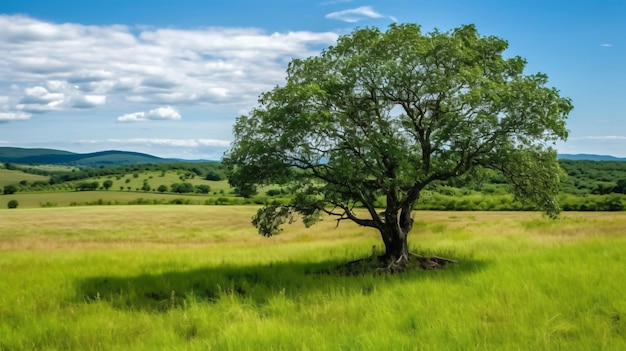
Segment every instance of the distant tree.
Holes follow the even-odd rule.
[[[144,180],[141,190],[146,191],[144,192],[149,192],[151,189],[151,187],[148,182]]]
[[[213,171],[209,171],[205,177],[205,180],[214,181],[219,181],[223,179],[222,175],[221,175],[218,173]]]
[[[269,196],[277,196],[282,194],[281,190],[279,189],[271,189],[266,192],[266,194]]]
[[[616,184],[616,185],[613,190],[613,192],[618,193],[626,194],[626,179],[619,179]]]
[[[167,191],[168,189],[169,188],[165,185],[159,185],[159,187],[157,189],[158,192],[163,193]]]
[[[8,201],[7,206],[9,209],[13,209],[18,207],[19,205],[18,201],[13,199],[13,200]]]
[[[258,190],[257,190],[256,186],[255,186],[251,184],[241,184],[235,185],[235,183],[231,183],[231,185],[234,185],[234,191],[236,195],[245,198],[250,198],[258,194]]]
[[[194,192],[194,188],[193,184],[185,182],[181,183],[175,183],[171,185],[171,191],[175,193],[192,193]]]
[[[77,183],[75,187],[76,191],[90,191],[97,190],[99,186],[99,182],[95,181],[91,182],[81,182]]]
[[[17,192],[17,186],[12,184],[10,184],[5,186],[4,186],[3,190],[3,194],[7,195],[10,194],[15,194],[13,193]]]
[[[520,57],[503,57],[508,45],[505,40],[492,36],[482,37],[471,24],[446,32],[434,31],[423,35],[418,25],[392,24],[386,32],[370,27],[340,37],[336,45],[324,50],[319,56],[292,60],[288,67],[286,84],[261,95],[258,107],[238,118],[234,126],[234,142],[223,160],[229,172],[229,183],[239,191],[255,189],[259,185],[277,184],[289,187],[292,193],[292,203],[286,206],[271,204],[258,211],[253,221],[262,235],[270,236],[280,232],[280,227],[295,211],[301,214],[306,225],[314,224],[324,214],[378,230],[385,247],[385,254],[378,259],[387,266],[401,266],[410,260],[407,237],[413,226],[414,208],[424,190],[456,177],[481,177],[485,170],[494,170],[502,174],[518,199],[535,203],[553,217],[560,211],[557,200],[561,171],[553,144],[568,137],[565,122],[572,107],[570,99],[561,97],[558,90],[546,86],[548,79],[544,74],[524,74],[526,61]]]
[[[203,184],[199,185],[196,185],[195,188],[195,192],[197,193],[204,194],[208,194],[211,190],[210,186],[208,185]]]
[[[113,185],[113,181],[111,180],[106,180],[103,182],[103,186],[105,190],[108,190]]]

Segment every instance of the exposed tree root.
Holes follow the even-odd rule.
[[[441,269],[449,264],[458,262],[457,260],[436,256],[423,256],[411,253],[407,256],[403,256],[398,259],[391,262],[386,262],[383,256],[371,256],[368,258],[351,261],[341,265],[337,268],[335,272],[344,275],[357,275],[373,273],[376,274],[393,274],[408,271],[414,269],[421,269],[426,270]]]

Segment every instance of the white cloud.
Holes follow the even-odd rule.
[[[357,8],[340,11],[330,13],[325,16],[326,18],[339,20],[350,23],[354,23],[363,20],[367,18],[381,18],[385,17],[385,16],[373,10],[372,6],[363,6]]]
[[[76,108],[91,108],[101,106],[106,103],[106,96],[102,95],[80,95],[72,98],[72,106]]]
[[[612,47],[613,45],[609,43],[604,43],[599,45],[602,47]]]
[[[330,32],[319,33],[306,31],[271,33],[249,28],[202,28],[187,30],[171,28],[130,28],[126,26],[92,26],[69,23],[61,24],[43,21],[24,16],[0,15],[0,53],[0,95],[12,95],[13,106],[8,110],[15,112],[41,113],[77,109],[98,108],[105,105],[112,108],[122,103],[162,105],[192,105],[249,104],[255,102],[259,94],[282,82],[287,64],[292,58],[314,56],[323,48],[336,41],[338,34]],[[136,113],[119,117],[131,120],[141,119]],[[156,111],[154,117],[145,112],[143,118],[159,117]],[[367,17],[369,11],[362,11]]]
[[[21,112],[0,112],[0,122],[16,121],[21,120],[27,120],[31,118],[31,115],[27,113]]]
[[[26,111],[32,113],[41,113],[58,110],[60,109],[65,100],[65,95],[62,93],[55,93],[51,92],[46,88],[42,86],[37,86],[24,89],[24,95],[16,106],[17,110]]]
[[[135,113],[131,113],[120,116],[116,119],[120,122],[143,122],[148,120],[146,116],[145,112],[137,112]]]
[[[150,119],[167,120],[177,120],[181,119],[181,116],[177,110],[169,106],[165,106],[167,107],[160,107],[152,110],[147,114]]]
[[[175,109],[170,106],[164,106],[166,107],[161,107],[145,112],[142,111],[133,113],[125,114],[116,118],[120,122],[144,122],[154,120],[177,120],[181,119],[180,113]]]

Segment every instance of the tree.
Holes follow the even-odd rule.
[[[171,191],[175,193],[192,193],[194,192],[194,188],[193,184],[186,182],[182,182],[184,183],[175,183],[170,186],[171,187]]]
[[[92,191],[97,190],[99,186],[99,182],[95,181],[93,182],[80,182],[75,185],[76,192],[77,191]]]
[[[167,191],[168,189],[169,188],[165,185],[159,185],[159,187],[157,189],[158,192],[162,193]]]
[[[17,200],[13,199],[13,200],[8,201],[7,206],[9,209],[13,209],[18,207],[19,206],[19,202]]]
[[[379,260],[387,263],[405,263],[410,260],[407,237],[413,226],[413,209],[423,191],[455,178],[478,178],[488,170],[494,170],[505,176],[517,199],[533,202],[553,217],[560,211],[556,200],[561,172],[552,144],[567,137],[565,122],[572,107],[571,100],[560,96],[558,89],[546,87],[548,77],[542,73],[524,75],[526,61],[520,57],[503,58],[508,42],[495,36],[480,36],[474,25],[466,25],[447,32],[434,31],[423,35],[419,26],[411,24],[394,25],[384,32],[376,28],[364,28],[339,38],[337,44],[326,49],[318,56],[292,60],[288,67],[285,84],[261,95],[258,106],[247,115],[240,116],[233,127],[234,142],[223,158],[230,185],[242,188],[273,184],[289,186],[293,200],[288,206],[270,204],[259,210],[253,221],[262,235],[270,236],[281,232],[280,226],[295,212],[301,215],[306,226],[320,219],[322,214],[333,216],[338,222],[348,220],[379,231],[386,250]]]
[[[197,193],[204,194],[208,194],[211,190],[210,186],[205,184],[195,185],[195,192]]]
[[[13,185],[14,184],[11,184],[4,186],[3,190],[3,194],[7,195],[10,194],[15,194],[13,193],[17,192],[17,186]]]
[[[103,182],[103,186],[105,190],[108,190],[113,185],[113,181],[111,180],[106,180]]]

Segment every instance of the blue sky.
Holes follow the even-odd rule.
[[[550,77],[550,84],[572,99],[575,107],[569,118],[570,139],[556,146],[561,153],[590,153],[626,157],[626,1],[507,1],[337,0],[301,1],[119,0],[1,0],[0,5],[0,146],[56,148],[80,153],[114,149],[149,153],[157,156],[193,159],[219,159],[232,139],[231,131],[235,118],[254,107],[259,94],[283,83],[287,63],[293,58],[315,55],[342,35],[358,27],[375,26],[385,29],[390,23],[419,23],[425,32],[436,28],[446,31],[464,24],[474,23],[482,35],[496,35],[509,41],[508,56],[519,55],[528,60],[527,73],[544,72]]]

